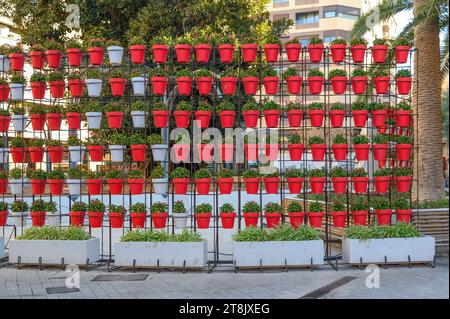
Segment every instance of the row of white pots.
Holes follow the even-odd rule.
[[[101,112],[87,112],[85,113],[88,124],[88,128],[91,129],[100,129],[101,125],[102,118],[103,113]],[[133,126],[136,128],[145,128],[146,112],[144,111],[131,111]]]
[[[9,71],[10,63],[10,61],[8,57],[2,54],[0,56],[0,72],[5,72],[5,73]]]
[[[9,148],[0,148],[0,164],[6,164],[8,163],[9,155]]]

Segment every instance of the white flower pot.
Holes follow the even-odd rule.
[[[119,65],[122,63],[123,53],[124,50],[123,47],[117,46],[109,46],[107,48],[109,59],[110,64],[113,65]]]
[[[9,148],[0,148],[0,164],[4,164],[8,163],[9,155]]]
[[[167,194],[168,190],[168,179],[166,178],[161,178],[157,179],[152,179],[153,189],[154,189],[154,193],[159,194]]]
[[[173,216],[174,227],[177,229],[182,229],[186,228],[188,218],[188,214],[186,213],[174,213]]]
[[[27,123],[28,117],[25,115],[12,115],[11,117],[13,125],[15,130],[19,132],[23,132]]]
[[[132,111],[131,113],[132,117],[133,125],[135,128],[145,128],[146,111]]]
[[[24,179],[9,179],[9,183],[12,195],[22,195],[24,190],[26,186],[26,183]]]
[[[81,162],[83,161],[86,148],[87,147],[83,146],[79,145],[81,146],[70,146],[68,147],[70,156],[70,161],[73,162]]]
[[[50,226],[55,226],[59,227],[61,223],[60,222],[60,215],[56,212],[54,213],[50,212],[46,212],[47,220],[47,225]]]
[[[152,153],[154,161],[165,161],[167,153],[168,148],[167,145],[163,144],[153,144],[155,145],[151,145]]]
[[[86,85],[89,97],[99,97],[101,93],[102,85],[102,80],[100,79],[86,79]]]
[[[145,95],[145,86],[146,82],[144,77],[134,77],[130,79],[132,80],[131,81],[134,95],[141,96]]]
[[[111,156],[111,161],[116,162],[123,162],[124,158],[124,151],[126,146],[124,145],[110,145],[109,148]]]
[[[22,101],[24,98],[25,89],[25,85],[23,84],[13,83],[9,85],[10,87],[10,89],[11,99],[15,101]]]
[[[66,183],[68,186],[70,196],[71,195],[80,195],[81,193],[82,185],[83,181],[79,179],[66,179]]]
[[[13,222],[16,227],[22,227],[26,225],[27,224],[27,220],[26,219],[28,215],[28,212],[11,212],[12,218],[13,218]]]
[[[8,57],[4,55],[0,55],[0,72],[8,72],[10,67],[10,61]]]
[[[87,120],[89,129],[100,129],[102,117],[102,112],[87,112],[85,113]]]

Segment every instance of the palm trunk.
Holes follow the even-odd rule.
[[[444,197],[444,180],[443,173],[441,129],[441,83],[440,62],[439,23],[438,19],[431,19],[417,25],[414,30],[414,44],[417,51],[415,62],[415,78],[413,96],[413,104],[415,115],[415,126],[418,131],[415,134],[415,160],[414,169],[415,181],[413,185],[413,199],[418,200],[436,200]],[[413,7],[415,14],[421,6],[429,2],[431,0],[415,0]]]

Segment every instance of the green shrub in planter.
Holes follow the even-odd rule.
[[[176,111],[192,111],[192,106],[190,102],[188,101],[183,101],[185,100],[178,102],[176,106]]]
[[[303,169],[299,168],[292,167],[287,169],[286,168],[285,174],[284,174],[286,178],[298,178],[303,177],[305,176],[305,172]]]
[[[253,201],[249,201],[244,205],[242,209],[243,213],[251,213],[260,212],[261,208],[259,204],[257,202]]]
[[[139,230],[129,231],[121,237],[120,241],[123,242],[199,242],[204,241],[200,234],[185,229],[179,234],[168,234],[164,231],[146,230],[137,229]]]
[[[130,208],[130,212],[135,213],[146,213],[146,208],[144,203],[134,203]]]
[[[26,85],[27,81],[25,77],[19,74],[15,74],[10,77],[10,82],[13,84],[21,84]]]
[[[398,167],[400,168],[396,168],[393,170],[394,176],[411,176],[412,174],[412,172],[410,168],[408,167]]]
[[[332,178],[338,178],[347,177],[347,172],[344,168],[336,166],[337,167],[333,167],[330,172]]]
[[[261,176],[257,171],[253,170],[248,170],[243,173],[243,178],[256,178]]]
[[[179,200],[175,202],[173,206],[173,212],[176,214],[184,214],[186,213],[186,209],[183,201]]]
[[[110,205],[109,208],[109,212],[112,213],[118,213],[123,215],[126,214],[127,211],[124,206],[120,205]]]
[[[152,134],[147,137],[147,142],[149,145],[164,144],[162,136],[159,134]]]
[[[318,168],[310,170],[308,176],[311,177],[325,177],[325,173],[324,168]]]
[[[84,112],[104,112],[104,106],[101,104],[97,102],[89,102],[91,103],[87,103],[84,107]]]
[[[331,45],[336,44],[345,44],[346,46],[347,42],[345,39],[344,39],[340,37],[337,38],[330,42],[332,43],[330,43]]]
[[[406,69],[401,69],[403,70],[400,70],[396,73],[395,78],[410,77],[412,76],[410,70]]]
[[[368,175],[365,169],[361,167],[360,168],[356,168],[352,171],[351,176],[354,177],[366,177]]]
[[[241,78],[248,77],[259,77],[259,73],[257,69],[253,67],[249,67],[249,68],[242,70],[241,71]]]
[[[127,135],[118,132],[114,132],[110,137],[110,145],[128,145],[129,140]]]
[[[40,169],[38,169],[31,171],[30,178],[30,179],[41,180],[46,180],[47,178],[47,172]]]
[[[394,141],[398,144],[412,144],[412,139],[410,137],[402,135],[397,135],[399,136],[394,136]]]
[[[137,145],[146,144],[146,141],[144,137],[141,133],[136,133],[138,132],[131,134],[129,138],[129,144],[132,145]]]
[[[288,205],[287,210],[289,212],[303,212],[304,210],[303,204],[301,202],[297,201],[293,201]]]
[[[14,106],[11,106],[10,110],[13,115],[25,115],[26,111],[27,110],[23,107],[18,105]]]
[[[63,110],[63,114],[72,113],[82,113],[84,111],[84,107],[80,104],[73,103],[69,103]]]
[[[31,147],[41,147],[44,145],[45,141],[42,139],[36,138],[32,138],[34,139],[29,140],[29,144],[27,144]]]
[[[64,179],[65,176],[63,171],[58,169],[56,169],[49,172],[47,177],[49,178],[47,179]]]
[[[105,206],[102,201],[98,200],[99,199],[94,199],[89,202],[87,210],[89,211],[87,212],[104,212],[105,210]]]
[[[374,145],[375,144],[387,144],[389,141],[389,136],[387,135],[379,134],[381,135],[374,136],[372,141]]]
[[[222,213],[235,213],[235,210],[232,204],[228,203],[223,204],[219,209],[219,212]]]
[[[322,77],[324,76],[323,72],[317,69],[312,69],[310,70],[309,70],[307,75],[308,79],[310,77],[316,77],[314,76]]]
[[[37,199],[32,202],[30,209],[31,212],[44,212],[46,208],[46,204],[44,200],[40,199]]]
[[[312,103],[308,106],[309,110],[323,110],[324,108],[324,104],[319,102],[314,102]]]
[[[253,99],[251,99],[243,105],[242,110],[244,111],[255,110],[259,110],[259,105],[256,101],[256,100],[252,98]]]
[[[15,200],[11,205],[11,210],[14,212],[25,212],[29,210],[29,206],[27,202],[20,200]]]
[[[351,205],[351,210],[354,211],[366,211],[369,209],[369,205],[368,200],[366,196],[361,195],[359,196],[355,196],[352,198]]]
[[[140,170],[131,170],[128,174],[128,178],[131,179],[139,179],[144,178],[144,172]]]
[[[46,226],[41,227],[32,227],[25,230],[23,235],[17,237],[17,240],[81,240],[87,240],[91,238],[89,234],[80,227],[71,227],[65,228]]]
[[[0,211],[5,212],[3,211],[8,211],[9,206],[8,203],[2,202],[0,202]]]
[[[26,147],[26,142],[24,138],[19,136],[17,137],[12,137],[10,140],[10,147]]]
[[[234,175],[234,171],[230,169],[225,168],[223,169],[222,170],[218,172],[217,176],[220,178],[232,178]]]
[[[263,176],[266,178],[273,178],[280,177],[280,174],[277,169],[275,172],[266,174]]]
[[[286,111],[293,110],[302,110],[304,109],[304,105],[301,102],[291,101],[285,105],[285,109]]]
[[[101,179],[103,177],[103,173],[99,171],[87,171],[85,175],[86,179]]]
[[[325,140],[321,137],[317,136],[313,136],[308,139],[308,145],[310,146],[316,144],[325,144]]]
[[[398,210],[407,210],[411,207],[409,202],[407,198],[405,197],[397,197],[399,198],[396,198],[392,201],[392,205],[393,209]]]
[[[359,76],[367,76],[367,72],[365,70],[361,69],[355,69],[354,71],[353,69],[352,76],[352,77]]]
[[[389,210],[390,208],[389,202],[386,198],[382,197],[373,197],[371,200],[371,206],[376,210]]]
[[[192,71],[191,71],[187,69],[182,69],[178,70],[175,74],[176,79],[177,78],[182,77],[188,77],[192,78]]]
[[[107,171],[105,175],[106,179],[121,179],[125,176],[124,175],[123,171],[119,170],[109,170],[111,171]]]
[[[341,134],[337,134],[334,138],[333,140],[333,144],[347,144],[347,140],[345,136]]]
[[[212,211],[212,206],[210,204],[204,203],[203,204],[197,205],[195,211],[198,214],[211,213]]]
[[[409,102],[405,100],[402,101],[396,105],[396,109],[399,110],[403,110],[412,111],[412,108]]]
[[[223,101],[218,104],[217,104],[216,108],[216,112],[219,113],[222,111],[235,111],[236,109],[235,105],[230,101],[226,100],[223,100]]]
[[[265,213],[283,213],[283,207],[277,203],[271,202],[270,202],[265,205],[264,210]]]
[[[200,100],[199,104],[197,108],[198,111],[207,111],[211,112],[213,108],[212,107],[207,100]]]
[[[289,135],[288,134],[287,139],[289,144],[301,144],[302,142],[302,138],[300,134],[298,133],[294,133]]]
[[[291,227],[279,225],[275,228],[270,230],[258,228],[253,227],[247,228],[237,233],[233,236],[233,240],[239,242],[248,242],[277,241],[294,241],[315,240],[320,239],[316,230],[308,226],[301,226],[295,229]]]
[[[48,82],[53,82],[64,81],[65,77],[64,73],[63,73],[59,71],[52,71],[48,76]]]
[[[164,168],[160,165],[158,165],[154,167],[151,172],[150,175],[152,179],[160,179],[166,177],[166,174]]]
[[[373,176],[390,176],[391,173],[389,169],[383,168],[381,169],[376,170],[373,174]]]
[[[80,140],[77,136],[69,136],[67,142],[69,147],[70,146],[80,146],[86,144]]]
[[[315,201],[313,202],[308,204],[308,211],[311,212],[324,212],[325,209],[323,204],[317,201]]]
[[[194,72],[194,76],[197,80],[197,78],[206,77],[211,77],[213,76],[213,72],[207,69],[203,68],[201,69],[199,69]]]
[[[278,75],[277,71],[271,66],[267,65],[269,66],[264,67],[262,71],[262,76],[265,77],[277,77]]]
[[[338,197],[334,199],[331,206],[331,211],[334,212],[342,212],[347,210],[346,207],[345,201],[345,197]]]
[[[195,179],[204,178],[211,178],[211,175],[208,169],[206,168],[200,168],[194,173],[194,177]]]
[[[309,40],[309,44],[322,44],[323,42],[323,41],[320,37],[316,36],[312,36]]]
[[[368,44],[367,40],[363,39],[365,38],[358,37],[360,38],[354,38],[350,40],[350,44],[351,46],[358,45],[366,45]]]
[[[281,106],[279,104],[272,100],[268,100],[264,102],[262,107],[264,111],[275,110],[280,110],[281,108]]]
[[[356,101],[354,102],[353,102],[352,106],[352,110],[368,110],[368,106],[367,103],[366,103],[362,101]]]
[[[293,67],[290,67],[284,71],[282,77],[285,80],[290,77],[294,76],[298,76],[299,75],[299,71],[298,69]]]
[[[102,79],[102,75],[99,70],[100,69],[94,68],[89,68],[86,72],[86,78],[89,79]]]
[[[170,174],[170,178],[172,179],[177,178],[189,178],[190,176],[190,171],[183,167],[180,166],[174,169]]]
[[[81,179],[83,176],[83,172],[78,168],[69,168],[67,172],[66,173],[66,177],[69,179]]]
[[[345,70],[339,69],[334,69],[330,71],[328,75],[329,79],[331,79],[337,76],[345,76],[345,77],[347,76],[347,72]]]
[[[406,238],[419,237],[421,236],[420,232],[416,229],[414,225],[410,224],[402,223],[398,223],[391,226],[352,226],[347,228],[344,237],[351,239],[355,239],[364,240],[373,239],[396,238]]]
[[[352,138],[353,145],[354,144],[368,144],[370,142],[368,138],[367,137],[363,135],[358,135],[360,136],[356,136]]]
[[[46,75],[41,72],[37,71],[31,75],[30,80],[31,83],[36,82],[43,83],[47,82],[47,78]]]
[[[87,206],[84,202],[80,201],[77,201],[76,203],[75,201],[71,208],[71,211],[76,212],[86,212],[87,210]]]

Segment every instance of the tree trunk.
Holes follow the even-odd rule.
[[[413,199],[418,200],[435,200],[445,197],[443,172],[441,128],[441,83],[440,62],[439,23],[438,19],[430,19],[417,25],[414,30],[414,45],[418,52],[415,59],[414,68],[415,77],[413,95],[413,105],[415,116],[415,127],[417,130],[414,135],[414,145],[415,149],[414,154],[414,171],[415,181],[413,185]],[[413,7],[415,14],[421,6],[433,0],[415,0]]]

